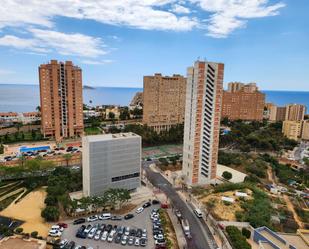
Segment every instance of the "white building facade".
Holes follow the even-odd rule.
[[[82,141],[83,145],[83,190],[84,196],[97,196],[103,194],[108,188],[124,188],[129,190],[133,190],[140,186],[141,179],[141,137],[133,133],[121,133],[117,134],[111,134],[88,136],[84,136]]]
[[[185,118],[184,135],[183,158],[183,166],[182,170],[188,185],[208,184],[215,180],[216,174],[220,127],[220,114],[223,90],[223,86],[224,64],[204,61],[196,61],[193,67],[189,67],[187,71],[187,84],[186,97]]]

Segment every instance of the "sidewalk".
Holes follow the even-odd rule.
[[[177,218],[171,209],[168,209],[167,211],[169,216],[171,220],[176,234],[178,245],[180,249],[187,248],[187,243],[185,238],[184,235],[181,225],[178,220]]]

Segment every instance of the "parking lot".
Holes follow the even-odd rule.
[[[127,245],[116,244],[114,240],[111,242],[86,238],[87,239],[76,238],[76,233],[78,229],[81,225],[86,225],[90,224],[93,225],[98,224],[102,224],[102,223],[106,225],[110,224],[114,226],[114,225],[128,227],[131,229],[147,229],[147,243],[146,247],[140,247],[143,248],[151,249],[155,248],[154,241],[152,234],[152,223],[150,218],[151,210],[160,206],[158,205],[152,205],[151,207],[145,208],[143,212],[139,214],[134,213],[134,217],[132,219],[126,220],[123,219],[118,221],[110,220],[99,220],[92,222],[88,222],[78,225],[73,225],[72,222],[67,222],[68,226],[63,232],[61,239],[66,239],[70,241],[74,241],[76,245],[84,246],[88,248],[88,247],[92,247],[94,249],[104,248],[105,249],[118,249],[126,247],[130,247],[127,243]]]

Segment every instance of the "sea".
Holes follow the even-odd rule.
[[[34,111],[40,102],[39,89],[39,85],[6,84],[0,84],[0,112],[27,112]],[[83,102],[91,106],[104,105],[116,105],[125,106],[129,104],[136,93],[144,90],[140,88],[110,87],[95,87],[92,89],[83,89]],[[295,91],[263,91],[266,95],[266,102],[270,102],[280,106],[292,103],[305,104],[309,109],[309,92]]]

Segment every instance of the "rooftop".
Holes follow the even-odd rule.
[[[89,142],[108,141],[109,140],[122,139],[136,137],[140,137],[140,136],[134,133],[130,132],[126,133],[125,133],[107,134],[95,135],[85,136],[84,139],[85,139]]]
[[[46,248],[46,242],[41,240],[31,239],[27,240],[17,237],[7,237],[9,238],[5,238],[0,241],[0,249],[42,249]]]

